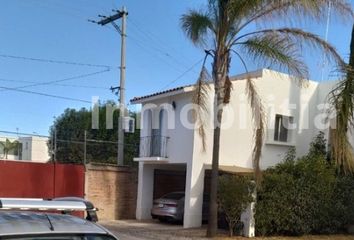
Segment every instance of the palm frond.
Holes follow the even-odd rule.
[[[247,77],[246,91],[252,112],[252,116],[254,128],[254,135],[253,158],[253,163],[255,178],[257,185],[261,182],[262,174],[260,166],[260,162],[263,144],[264,141],[266,116],[263,104],[260,96],[258,92],[254,83],[250,77]]]
[[[284,44],[288,44],[289,47],[291,47],[292,51],[301,52],[304,46],[308,46],[309,48],[325,54],[325,55],[329,61],[334,60],[340,69],[344,69],[346,66],[346,64],[342,58],[338,53],[334,47],[330,44],[317,35],[309,32],[303,31],[302,29],[294,28],[280,28],[276,29],[267,29],[248,33],[241,36],[236,39],[234,45],[243,44],[236,41],[249,37],[249,39],[260,38],[269,38],[279,39],[279,44],[281,39],[283,41],[283,46],[287,46]]]
[[[207,115],[209,111],[208,106],[208,99],[210,90],[209,79],[211,78],[206,68],[203,66],[195,87],[194,94],[192,100],[193,104],[196,106],[195,113],[195,117],[196,123],[198,130],[198,132],[202,140],[202,144],[203,150],[204,152],[206,149],[206,136],[205,129],[207,124],[206,119],[208,119]]]
[[[300,57],[299,51],[294,43],[286,36],[284,36],[275,32],[260,34],[245,41],[239,44],[243,51],[251,58],[256,62],[260,63],[264,65],[277,67],[283,70],[296,77],[301,81],[307,78],[308,74],[308,70],[306,66]]]
[[[244,28],[250,24],[256,22],[262,23],[266,23],[272,20],[277,20],[280,18],[284,19],[285,22],[291,23],[295,21],[310,19],[308,20],[314,20],[318,22],[322,22],[327,16],[327,11],[330,4],[331,10],[332,15],[344,20],[352,20],[354,16],[353,11],[351,5],[348,1],[344,0],[283,0],[275,1],[269,0],[271,1],[260,1],[257,6],[252,6],[252,8],[248,11],[248,15],[243,18],[245,19],[240,26],[239,30]]]
[[[348,135],[349,129],[354,127],[354,57],[354,26],[352,32],[351,51],[350,58],[348,66],[346,66],[344,74],[346,75],[344,79],[340,81],[336,87],[330,92],[329,98],[330,102],[336,113],[336,128],[331,130],[330,139],[332,144],[331,146],[332,152],[332,156],[338,167],[342,168],[346,172],[354,172],[354,154],[353,147],[350,143],[348,139]]]
[[[213,25],[212,20],[207,12],[191,10],[186,14],[182,15],[182,16],[180,20],[182,29],[184,31],[188,38],[190,38],[193,43],[198,46],[202,46],[206,44],[209,31],[214,31],[213,29]]]

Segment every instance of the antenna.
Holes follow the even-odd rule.
[[[328,3],[328,9],[327,18],[325,34],[325,39],[326,43],[328,41],[329,33],[329,27],[330,23],[331,15],[332,2],[330,0]],[[328,63],[326,59],[325,53],[324,52],[322,59],[321,68],[321,82],[325,81],[324,80],[324,72],[325,68]]]

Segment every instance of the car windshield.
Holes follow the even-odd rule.
[[[175,192],[177,193],[170,193],[163,196],[162,198],[167,199],[178,200],[184,197],[186,195],[183,193],[179,193]]]
[[[1,239],[22,240],[115,240],[115,238],[111,236],[107,235],[100,235],[92,234],[84,235],[70,234],[67,234],[63,235],[47,235],[33,236],[35,235],[27,236],[13,236],[15,237],[8,236],[4,237],[0,237]]]

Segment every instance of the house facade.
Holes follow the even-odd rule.
[[[213,138],[213,117],[214,109],[213,104],[214,94],[213,85],[209,84],[208,112],[202,112],[205,126],[205,146],[199,132],[200,121],[196,120],[192,104],[194,86],[181,87],[141,97],[134,98],[131,102],[142,105],[140,155],[135,159],[139,164],[138,196],[136,214],[138,220],[151,219],[150,212],[153,204],[153,200],[156,196],[156,189],[163,185],[169,184],[168,180],[156,182],[156,171],[178,171],[185,172],[185,180],[181,181],[185,193],[184,216],[184,228],[201,227],[202,219],[203,194],[208,190],[207,172],[211,169]],[[305,86],[300,86],[298,80],[286,74],[266,69],[262,69],[247,74],[254,83],[261,98],[266,118],[266,127],[265,136],[261,159],[261,168],[265,169],[281,162],[290,147],[296,147],[297,156],[305,155],[313,138],[321,131],[327,136],[329,126],[327,96],[336,82],[319,83],[312,81],[306,81]],[[247,79],[245,74],[232,77],[232,84],[231,103],[224,108],[224,120],[221,124],[220,161],[220,170],[238,174],[251,173],[253,169],[252,152],[254,140],[254,124],[247,94]],[[251,214],[243,218],[251,229],[253,223]]]
[[[1,144],[0,146],[0,159],[3,160],[32,161],[30,162],[42,162],[44,163],[50,161],[50,156],[47,144],[49,139],[46,137],[37,136],[25,137],[20,137],[0,136],[0,142],[5,143],[7,139],[11,142],[16,142],[17,140],[18,144],[16,148],[12,149],[8,152],[7,157]]]

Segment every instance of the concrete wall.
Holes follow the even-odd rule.
[[[100,220],[134,219],[135,217],[137,190],[137,170],[129,167],[119,167],[99,165],[87,165],[86,177],[85,196],[89,200],[99,209],[98,216]]]

